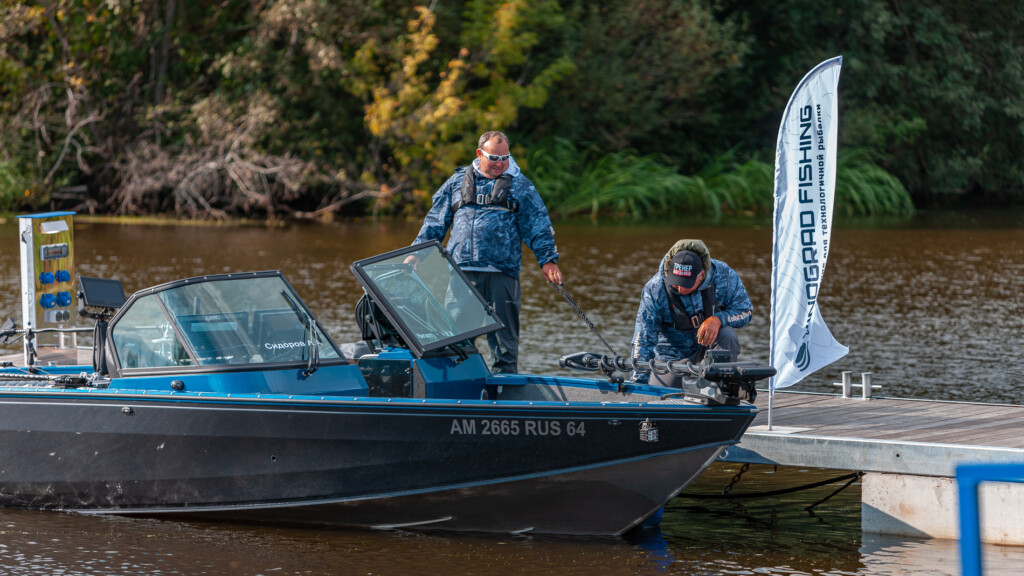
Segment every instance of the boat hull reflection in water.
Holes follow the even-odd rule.
[[[7,367],[0,383],[0,504],[98,514],[178,515],[319,525],[573,534],[620,534],[650,518],[747,429],[757,410],[745,401],[721,405],[684,397],[676,390],[573,377],[491,374],[470,340],[500,326],[458,269],[435,242],[357,262],[352,269],[367,291],[358,319],[370,353],[347,359],[279,272],[210,276],[173,282],[135,293],[111,319],[94,367],[48,367],[45,373]]]

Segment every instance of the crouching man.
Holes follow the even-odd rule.
[[[632,359],[670,361],[688,359],[695,363],[701,360],[708,349],[730,350],[732,362],[736,362],[741,351],[735,329],[748,325],[752,315],[752,305],[741,279],[725,262],[712,259],[706,245],[700,240],[680,240],[674,244],[662,260],[659,270],[645,285],[636,318],[632,347]],[[681,387],[680,376],[643,372],[632,372],[631,382],[647,384],[652,373],[655,380],[649,383],[665,386]]]

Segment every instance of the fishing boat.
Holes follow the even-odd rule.
[[[617,536],[657,517],[661,508],[742,435],[755,416],[754,382],[775,373],[769,366],[718,361],[711,355],[699,365],[670,363],[653,369],[687,370],[683,389],[631,384],[614,374],[637,367],[622,359],[581,352],[561,359],[563,367],[598,373],[557,376],[491,373],[472,341],[502,326],[441,245],[433,241],[361,260],[350,267],[365,289],[354,314],[364,339],[361,352],[343,353],[285,277],[278,271],[220,274],[178,280],[138,291],[125,299],[117,281],[80,278],[78,313],[94,319],[92,365],[43,366],[31,359],[0,369],[0,506],[82,513],[206,518],[317,526]],[[0,332],[5,340],[34,335],[10,321]]]

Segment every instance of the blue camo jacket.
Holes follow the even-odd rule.
[[[675,328],[664,283],[664,271],[665,261],[670,259],[675,252],[671,250],[662,261],[662,267],[644,286],[636,319],[632,347],[632,357],[637,360],[649,361],[655,359],[666,361],[685,359],[700,350],[695,331],[680,331]],[[739,275],[724,262],[711,259],[705,248],[705,253],[701,254],[700,250],[692,250],[702,255],[705,263],[710,262],[710,270],[700,286],[705,289],[713,280],[719,310],[714,315],[720,319],[723,327],[741,328],[750,322],[752,315],[752,304]],[[691,315],[703,310],[703,301],[699,289],[690,294],[680,297],[687,314]],[[650,374],[646,372],[632,372],[630,381],[641,384],[648,383]]]
[[[533,183],[513,164],[508,171],[513,177],[510,188],[510,196],[520,203],[517,213],[498,206],[467,205],[453,213],[450,207],[461,198],[462,181],[468,170],[476,177],[476,194],[490,194],[495,181],[481,175],[473,167],[460,167],[434,194],[432,207],[429,211],[414,244],[432,240],[442,241],[450,229],[451,235],[446,248],[460,267],[484,267],[491,266],[516,279],[520,277],[522,258],[522,243],[526,244],[536,256],[539,266],[558,260],[553,227],[547,210]]]

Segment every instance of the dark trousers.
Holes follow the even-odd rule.
[[[730,326],[723,326],[719,331],[718,336],[712,347],[714,349],[722,349],[731,351],[730,362],[737,362],[741,349],[735,329]],[[659,374],[652,371],[652,375],[651,384],[680,388],[682,387],[681,378],[670,373]],[[701,347],[687,359],[691,362],[696,364],[702,360],[706,352],[707,348]]]
[[[518,347],[520,329],[521,292],[519,280],[500,272],[487,272],[463,271],[471,283],[493,309],[495,316],[504,324],[505,328],[485,335],[494,361],[490,370],[494,373],[517,373]]]

